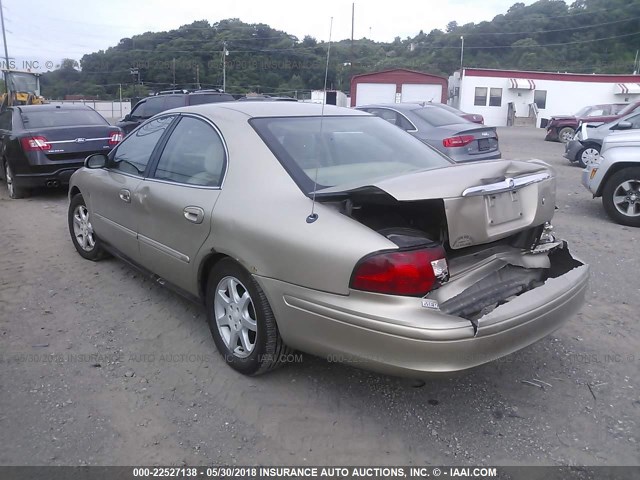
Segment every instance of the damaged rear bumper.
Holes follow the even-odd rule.
[[[517,296],[475,320],[476,326],[469,319],[445,313],[441,310],[423,307],[421,298],[400,297],[353,291],[347,297],[307,289],[264,277],[255,277],[266,293],[276,317],[281,335],[288,346],[332,360],[342,362],[358,367],[395,375],[423,377],[430,373],[459,371],[480,365],[517,351],[550,334],[576,313],[583,303],[587,284],[589,267],[567,253],[573,262],[567,271],[547,280],[541,285]]]

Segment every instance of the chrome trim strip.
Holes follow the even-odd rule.
[[[549,172],[535,174],[512,178],[506,178],[503,181],[489,184],[470,187],[461,192],[463,197],[476,196],[499,193],[517,190],[526,186],[546,180],[552,177]]]
[[[156,249],[176,259],[188,264],[190,260],[189,256],[186,255],[163,244],[143,235],[138,234],[138,240],[143,243]]]
[[[191,188],[211,190],[221,190],[221,186],[214,186],[198,185],[176,182],[178,181],[171,181],[162,179],[158,179],[153,177],[146,177],[144,180],[149,182],[165,184]]]
[[[83,142],[76,142],[77,139],[70,140],[54,141],[47,141],[48,144],[53,144],[74,143],[85,143],[93,141],[109,140],[112,137],[101,137],[99,138],[85,138]]]
[[[104,221],[104,222],[126,234],[134,238],[137,238],[137,233],[134,231],[97,213],[93,212],[90,214],[94,215]]]

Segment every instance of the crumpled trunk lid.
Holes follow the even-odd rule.
[[[412,202],[440,198],[444,203],[450,248],[458,249],[492,242],[551,220],[555,207],[555,175],[548,165],[539,161],[526,162],[501,160],[460,164],[389,178],[375,180],[368,184],[363,183],[338,186],[318,191],[318,198],[344,193],[383,192],[399,202]]]

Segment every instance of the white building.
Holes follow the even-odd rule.
[[[496,126],[519,125],[531,125],[540,126],[542,120],[555,115],[570,115],[587,105],[614,103],[625,103],[640,100],[640,75],[618,75],[557,73],[466,68],[461,79],[459,70],[449,78],[449,104],[466,112],[484,115],[486,125]]]

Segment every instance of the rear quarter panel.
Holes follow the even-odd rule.
[[[251,273],[318,290],[346,295],[354,266],[362,257],[374,251],[398,248],[395,244],[355,221],[322,204],[315,204],[318,220],[308,224],[306,220],[312,210],[312,200],[305,196],[250,125],[246,116],[235,115],[214,120],[224,136],[229,152],[228,170],[219,199],[213,213],[211,234],[203,246],[196,261],[198,265],[213,252],[223,253],[237,260]]]

